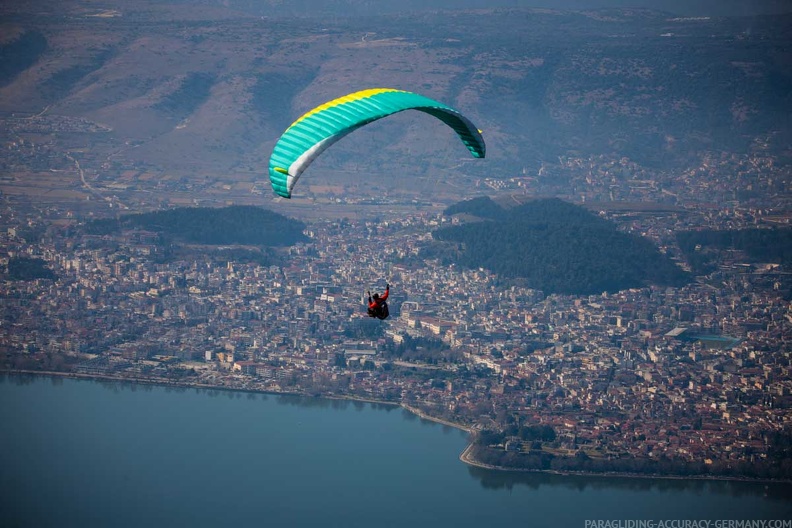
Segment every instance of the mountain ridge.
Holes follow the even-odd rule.
[[[489,147],[487,163],[465,165],[459,169],[473,177],[506,177],[524,171],[532,172],[558,156],[607,154],[661,167],[681,166],[703,150],[749,152],[758,142],[779,156],[792,139],[792,120],[786,111],[792,104],[792,65],[786,49],[791,41],[792,16],[703,19],[682,19],[655,11],[624,9],[583,12],[516,8],[451,12],[429,11],[410,16],[396,14],[343,19],[267,18],[210,5],[204,7],[152,2],[142,7],[124,0],[114,0],[92,11],[65,3],[66,21],[50,14],[19,14],[0,25],[6,35],[43,35],[47,43],[32,50],[0,89],[0,112],[84,119],[105,125],[111,132],[78,138],[120,167],[149,166],[189,175],[199,171],[261,171],[279,134],[297,117],[315,105],[361,88],[384,86],[418,91],[460,109],[482,129]],[[465,154],[442,127],[425,116],[397,115],[344,139],[317,160],[311,170],[319,174],[367,173],[372,178],[393,178],[407,172],[425,179],[456,165]],[[0,45],[0,53],[14,48],[14,36]]]

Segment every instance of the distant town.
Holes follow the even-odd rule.
[[[366,399],[400,404],[420,414],[478,432],[500,432],[488,449],[517,456],[541,453],[592,460],[670,460],[720,468],[714,473],[738,476],[752,465],[772,462],[774,437],[792,431],[792,316],[790,271],[777,263],[748,263],[740,252],[725,252],[718,270],[682,288],[648,287],[590,296],[553,295],[505,281],[483,269],[467,270],[418,258],[434,229],[459,221],[430,207],[409,212],[388,209],[401,198],[367,199],[377,216],[312,218],[305,232],[310,241],[285,249],[282,266],[217,260],[195,247],[189,259],[162,261],[156,234],[138,229],[111,236],[85,235],[69,228],[82,221],[67,212],[78,210],[70,200],[37,203],[6,178],[0,203],[0,264],[19,257],[42,259],[58,278],[1,282],[0,362],[7,372],[43,372],[204,387]],[[567,158],[535,175],[475,182],[491,194],[550,194],[556,179],[545,172],[563,173],[567,191],[554,194],[585,206],[628,231],[648,237],[685,267],[672,234],[683,229],[789,226],[789,170],[761,156],[745,159],[712,155],[699,168],[667,178],[622,160]],[[384,322],[365,317],[364,293],[384,290],[391,283],[391,318]],[[123,190],[94,179],[86,192],[113,197],[109,203],[134,203]],[[262,197],[245,186],[227,191],[248,204]],[[549,426],[554,434],[540,440],[518,432],[534,426]],[[7,145],[6,164],[33,148],[26,144]],[[177,180],[159,179],[173,184],[159,194],[190,194]],[[304,202],[311,202],[315,192],[306,181]],[[342,201],[321,208],[344,207]],[[191,189],[199,197],[208,189]],[[80,165],[69,167],[73,178]]]

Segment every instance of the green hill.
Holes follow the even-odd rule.
[[[775,263],[787,268],[792,267],[792,228],[782,227],[778,228],[762,228],[731,230],[715,230],[685,231],[677,234],[677,240],[682,251],[695,272],[699,274],[705,274],[714,271],[722,261],[724,251],[736,250],[744,254],[746,261],[754,263]]]
[[[652,284],[677,286],[685,284],[691,278],[656,248],[652,242],[642,237],[618,231],[615,225],[577,206],[555,199],[536,200],[511,209],[504,209],[488,198],[479,198],[451,206],[445,213],[473,215],[482,220],[441,229],[433,233],[436,243],[426,250],[423,256],[439,258],[447,264],[453,262],[471,268],[483,267],[503,277],[524,279],[527,286],[549,293],[578,294],[594,294],[606,291],[610,292]]]
[[[7,267],[7,279],[15,281],[26,281],[40,279],[57,280],[57,275],[47,266],[47,262],[41,259],[24,257],[13,257],[9,259]]]
[[[306,239],[302,232],[306,227],[303,223],[261,208],[250,206],[232,206],[223,208],[198,207],[194,208],[181,208],[124,216],[118,219],[102,219],[92,221],[86,224],[85,229],[90,234],[110,234],[117,233],[125,229],[143,229],[160,233],[165,238],[190,243],[213,245],[289,246]]]

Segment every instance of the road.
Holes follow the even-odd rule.
[[[115,196],[108,197],[104,196],[93,187],[85,178],[85,173],[78,160],[68,153],[66,153],[66,157],[73,162],[78,172],[83,187],[91,194],[99,200],[103,200],[109,203],[111,207],[115,205],[122,209],[128,210],[130,208],[123,203]]]

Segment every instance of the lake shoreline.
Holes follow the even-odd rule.
[[[563,476],[588,477],[621,478],[678,480],[705,481],[724,481],[772,484],[792,484],[792,479],[765,479],[709,475],[685,475],[643,474],[619,472],[598,472],[565,470],[515,468],[482,463],[471,454],[474,444],[470,443],[460,455],[459,460],[471,466],[494,471],[549,474]]]
[[[117,376],[50,371],[10,370],[0,369],[0,375],[29,375],[43,377],[64,378],[80,380],[125,382],[131,384],[138,384],[174,388],[213,390],[254,394],[293,396],[341,401],[350,401],[399,407],[422,419],[473,434],[474,428],[432,416],[405,403],[342,395],[324,395],[316,396],[294,391],[279,391],[229,387],[168,380],[159,378],[134,378]],[[683,476],[658,474],[644,475],[632,473],[548,470],[517,468],[487,464],[477,460],[471,453],[475,443],[470,442],[458,457],[460,461],[470,466],[494,471],[509,472],[552,474],[562,476],[683,480],[706,481],[729,481],[774,484],[792,484],[792,479],[758,479],[746,477],[737,477],[706,475],[693,475]]]

